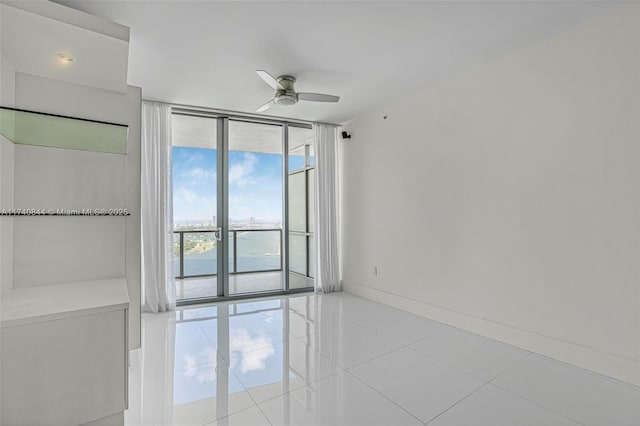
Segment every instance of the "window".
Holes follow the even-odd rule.
[[[312,287],[315,268],[313,245],[314,241],[314,195],[315,173],[314,166],[315,162],[313,144],[314,133],[312,129],[300,128],[289,126],[288,180],[289,184],[288,193],[289,218],[288,223],[289,255],[289,285],[290,289]]]

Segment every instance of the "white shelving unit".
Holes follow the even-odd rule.
[[[1,346],[1,401],[0,424],[25,425],[50,424],[79,425],[123,424],[123,413],[127,406],[128,336],[127,332],[129,302],[126,279],[110,279],[104,280],[41,286],[15,289],[2,296],[0,308]]]
[[[129,50],[129,28],[52,2],[0,2],[3,19],[0,64],[3,77],[0,98],[0,209],[51,209],[54,213],[35,218],[11,213],[0,217],[0,335],[1,376],[0,425],[123,425],[127,399],[127,373],[128,349],[140,347],[140,115],[141,89],[127,85],[127,61]],[[61,43],[78,57],[74,67],[59,68],[50,66]],[[126,209],[129,215],[118,217],[74,217],[64,211]],[[108,67],[98,58],[109,51]]]

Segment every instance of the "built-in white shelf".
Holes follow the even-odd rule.
[[[70,117],[36,111],[31,111],[0,106],[0,134],[16,144],[20,144],[70,149],[127,155],[128,130],[128,126],[126,125],[74,117]]]
[[[0,303],[0,337],[2,349],[0,392],[2,396],[0,407],[0,424],[59,425],[123,425],[128,399],[128,316],[129,301],[126,280],[122,278],[38,286],[14,289],[2,295]]]
[[[0,309],[1,328],[79,316],[128,308],[129,302],[126,279],[122,278],[29,287],[14,289],[1,296]]]

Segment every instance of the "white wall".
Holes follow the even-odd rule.
[[[2,106],[13,107],[15,98],[15,71],[10,63],[0,51],[0,101]]]
[[[13,276],[13,218],[8,216],[0,218],[0,295],[5,293],[12,288]],[[12,143],[1,135],[0,137],[0,209],[7,209],[13,207],[13,200],[14,148]],[[0,106],[14,107],[15,89],[15,72],[11,65],[4,56],[0,52]]]
[[[129,141],[127,155],[123,155],[21,145],[15,145],[15,173],[14,194],[16,207],[49,209],[116,208],[126,207],[131,213],[130,217],[51,217],[25,218],[15,221],[14,238],[14,287],[18,287],[110,278],[126,277],[129,286],[130,306],[130,349],[140,347],[140,235],[139,231],[140,175],[140,112],[141,92],[140,88],[130,87],[125,94],[19,73],[15,73],[15,104],[17,108],[116,123],[127,124]]]
[[[125,219],[121,217],[35,217],[16,220],[14,227],[14,288],[125,277]],[[14,202],[17,207],[39,209],[98,209],[121,208],[125,203],[125,155],[112,154],[17,144],[15,148],[15,171]]]
[[[640,5],[631,5],[624,11],[580,26],[535,45],[455,76],[441,85],[417,93],[344,126],[353,137],[343,143],[342,222],[343,282],[346,290],[589,369],[638,384],[640,349]],[[373,275],[373,264],[378,267],[379,275]]]

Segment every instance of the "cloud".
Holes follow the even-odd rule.
[[[216,368],[214,368],[218,361],[218,354],[216,350],[213,346],[207,346],[204,350],[195,356],[189,355],[184,356],[185,365],[184,368],[184,377],[194,377],[198,383],[204,383],[216,381]]]
[[[181,221],[202,220],[210,220],[216,213],[216,204],[215,193],[204,195],[200,190],[188,188],[183,185],[173,190],[173,210],[174,224]]]
[[[182,148],[177,151],[178,157],[181,160],[186,164],[192,164],[204,160],[204,156],[200,153],[193,153],[189,152],[189,149]],[[176,152],[175,147],[173,152]]]
[[[276,324],[280,324],[280,321],[282,317],[281,311],[275,311],[277,312],[272,311],[268,311],[265,313],[266,317],[265,322],[268,323]]]
[[[282,155],[232,151],[229,154],[229,213],[232,220],[237,223],[246,221],[253,216],[260,222],[279,224],[282,220]],[[174,193],[174,222],[211,220],[216,214],[216,196],[217,198],[215,156],[206,150],[175,147],[175,156],[173,181]],[[191,160],[191,165],[185,162]]]
[[[253,183],[251,176],[255,169],[255,167],[258,161],[258,157],[254,154],[250,153],[243,153],[241,160],[232,164],[229,169],[229,184],[231,185],[235,184],[242,185]]]
[[[183,204],[192,204],[199,198],[197,194],[192,190],[181,187],[174,191],[174,201]]]
[[[186,174],[189,178],[197,180],[208,180],[216,178],[216,174],[214,170],[207,170],[200,167],[196,167],[189,170]]]
[[[242,373],[257,370],[264,370],[266,367],[265,360],[275,353],[271,338],[265,335],[260,335],[253,338],[246,329],[239,329],[234,331],[232,336],[230,336],[230,343],[231,365],[232,368],[240,362],[240,369]]]

